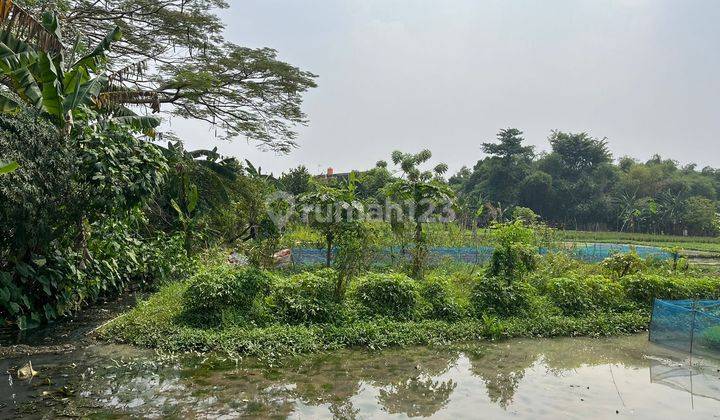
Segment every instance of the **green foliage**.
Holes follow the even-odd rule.
[[[602,266],[617,278],[621,278],[627,275],[637,273],[644,265],[644,261],[639,256],[635,250],[628,253],[615,253],[601,262]]]
[[[533,287],[526,282],[521,280],[509,282],[500,277],[484,276],[474,284],[471,294],[470,301],[473,310],[478,317],[484,314],[506,317],[525,314],[530,307],[532,299],[536,293]]]
[[[191,280],[188,288],[183,297],[187,308],[192,312],[203,313],[201,312],[216,313],[226,309],[231,309],[241,312],[249,312],[256,298],[266,295],[269,291],[271,279],[265,272],[252,268],[240,269],[224,265],[209,268],[196,274]]]
[[[519,220],[511,223],[501,224],[493,226],[492,236],[495,246],[488,271],[488,276],[499,276],[505,278],[507,282],[511,282],[517,279],[522,279],[525,275],[536,267],[537,259],[537,240],[534,230],[523,225],[523,222]]]
[[[372,263],[376,246],[378,233],[372,224],[362,221],[347,221],[340,226],[335,239],[337,249],[334,260],[334,265],[338,271],[338,278],[336,290],[338,297],[343,296],[350,281],[363,271],[368,269]]]
[[[51,124],[35,113],[21,113],[13,116],[0,114],[0,155],[18,162],[21,167],[13,172],[0,177],[0,263],[16,258],[22,258],[32,249],[36,250],[45,248],[58,237],[58,233],[69,229],[76,223],[72,216],[76,207],[80,205],[74,198],[74,190],[72,181],[76,173],[76,156],[73,144],[62,139]]]
[[[460,318],[462,314],[462,310],[454,294],[449,280],[443,277],[429,277],[419,285],[422,304],[427,305],[428,309],[424,316],[431,319],[454,320]]]
[[[111,126],[102,132],[94,132],[88,129],[82,136],[78,135],[76,147],[78,151],[76,167],[78,172],[76,200],[83,204],[78,209],[78,214],[88,218],[90,222],[129,210],[147,201],[149,197],[160,189],[168,169],[167,161],[156,145],[141,139],[124,129],[116,126]]]
[[[290,324],[302,324],[323,323],[331,321],[338,316],[340,306],[336,298],[336,285],[338,273],[331,269],[325,269],[315,273],[309,272],[302,273],[286,278],[282,278],[273,283],[269,300],[269,304],[277,318],[283,322]]]
[[[394,164],[399,166],[404,176],[386,185],[383,189],[387,198],[397,204],[406,203],[404,210],[406,215],[411,215],[414,228],[412,258],[412,276],[417,279],[421,279],[424,274],[424,268],[427,258],[427,242],[423,228],[423,224],[428,222],[432,217],[447,216],[444,212],[449,209],[455,196],[455,192],[445,183],[441,181],[441,177],[447,170],[447,165],[443,163],[439,164],[431,171],[423,171],[420,167],[432,157],[432,153],[428,149],[415,154],[408,154],[397,151],[392,152],[392,160]],[[406,227],[404,217],[399,220],[391,220],[393,231],[397,235],[403,235]]]
[[[678,275],[663,275],[643,273],[622,277],[621,282],[626,290],[628,297],[634,301],[649,307],[653,304],[654,299],[674,299],[678,300],[687,299],[716,299],[720,298],[720,280],[716,277],[694,277]]]
[[[525,207],[518,206],[513,209],[511,216],[513,220],[518,220],[522,222],[527,225],[533,225],[537,223],[539,219],[539,217],[532,209]]]
[[[388,273],[381,274],[371,274],[358,278],[352,285],[350,296],[351,300],[358,304],[360,312],[368,316],[380,316],[398,319],[411,319],[415,314],[415,310],[419,300],[419,293],[417,285],[413,280],[402,274]]]
[[[16,162],[8,162],[10,163],[2,162],[0,160],[0,175],[2,175],[10,173],[16,170],[19,166]]]
[[[187,287],[186,283],[171,283],[127,313],[100,329],[101,336],[112,341],[157,348],[169,352],[192,351],[218,351],[227,353],[257,356],[272,364],[282,363],[288,356],[331,349],[358,347],[379,349],[396,346],[428,345],[510,337],[545,337],[586,335],[595,336],[626,334],[644,330],[648,323],[648,316],[639,312],[611,313],[595,313],[590,316],[574,317],[542,314],[520,318],[499,319],[489,316],[478,319],[462,319],[451,322],[435,320],[407,321],[382,318],[351,320],[341,323],[316,324],[295,326],[283,325],[271,325],[264,327],[241,325],[227,326],[221,329],[191,327],[178,322],[178,316],[184,310],[182,297]]]
[[[597,275],[573,278],[569,277],[555,278],[549,281],[546,286],[547,294],[553,303],[561,309],[566,315],[577,315],[601,310],[608,312],[618,311],[624,309],[625,299],[624,290],[621,284],[613,280]]]

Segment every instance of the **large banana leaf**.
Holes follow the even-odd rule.
[[[138,131],[145,132],[153,131],[152,130],[160,125],[160,120],[154,117],[146,116],[140,116],[137,115],[133,116],[122,116],[113,118],[112,121],[118,124],[125,125],[130,127]]]
[[[77,67],[68,71],[64,74],[63,83],[65,94],[67,95],[78,90],[80,86],[90,80],[90,76],[86,68],[82,67]]]
[[[0,42],[0,68],[5,72],[9,72],[23,66],[29,66],[35,63],[39,57],[33,50],[19,51],[12,49],[4,43]]]
[[[93,98],[97,97],[102,89],[107,83],[107,76],[103,75],[100,75],[79,86],[75,91],[67,95],[64,101],[63,108],[65,113],[71,112],[79,107],[79,106],[89,104]]]
[[[51,57],[48,53],[40,53],[37,67],[39,80],[42,86],[42,103],[44,111],[55,117],[61,122],[63,121],[64,110],[63,101],[64,103],[63,90],[57,70],[56,66]]]
[[[0,94],[0,113],[12,114],[16,114],[18,112],[23,109],[23,104],[14,99],[9,97],[4,94]]]
[[[80,67],[85,67],[97,73],[100,65],[105,57],[105,54],[110,48],[113,43],[120,40],[122,36],[121,28],[116,26],[113,30],[108,33],[105,37],[95,48],[91,53],[79,59],[71,68]]]
[[[42,105],[42,93],[33,75],[27,67],[20,67],[12,71],[7,74],[12,80],[15,86],[16,92],[34,107],[39,109]]]

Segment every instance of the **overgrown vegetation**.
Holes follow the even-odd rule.
[[[251,303],[233,306],[236,316],[223,315],[219,323],[200,325],[187,322],[183,314],[187,308],[177,296],[186,296],[199,281],[213,281],[204,270],[188,282],[172,283],[130,312],[105,327],[100,334],[110,340],[160,348],[166,351],[222,351],[263,356],[276,363],[286,355],[352,346],[379,347],[522,336],[592,335],[618,334],[643,330],[648,326],[650,306],[654,298],[679,299],[711,299],[720,297],[720,279],[707,275],[702,269],[676,270],[672,261],[644,260],[634,255],[611,256],[602,263],[585,263],[561,254],[538,255],[536,230],[519,222],[496,226],[494,234],[500,244],[492,257],[497,261],[481,268],[464,264],[444,265],[429,269],[423,279],[413,279],[396,267],[379,267],[353,278],[347,294],[339,296],[334,293],[335,270],[306,268],[296,275],[290,270],[275,270],[267,275],[270,292]],[[225,268],[220,271],[235,271],[235,277],[258,272],[251,268]],[[224,274],[215,280],[219,286],[225,282]],[[625,269],[630,259],[632,270]],[[403,268],[412,273],[412,265]]]

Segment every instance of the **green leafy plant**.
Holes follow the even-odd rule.
[[[533,229],[525,226],[522,221],[518,220],[514,222],[494,225],[491,236],[495,247],[490,261],[488,276],[498,276],[504,278],[508,283],[521,278],[536,267],[538,254],[537,243],[537,238]]]
[[[621,284],[613,280],[597,275],[592,275],[573,278],[569,277],[551,279],[546,286],[547,294],[553,303],[561,309],[566,315],[577,315],[602,310],[609,312],[621,310],[625,308],[625,293]]]
[[[371,274],[358,278],[351,288],[351,299],[359,305],[361,312],[369,316],[383,316],[398,319],[409,319],[413,317],[419,298],[418,285],[410,278],[402,274],[387,273],[385,274]]]
[[[485,276],[476,282],[471,291],[470,302],[474,311],[477,316],[481,316],[484,314],[506,317],[513,316],[519,316],[525,314],[531,306],[531,302],[532,298],[536,293],[533,287],[526,282],[521,280],[508,282],[502,277]]]
[[[461,317],[462,311],[460,306],[452,292],[451,287],[448,280],[443,278],[433,277],[435,278],[428,278],[420,284],[420,295],[422,299],[422,303],[428,305],[428,310],[425,316],[434,319],[454,320]]]
[[[601,262],[602,266],[616,276],[617,278],[621,278],[629,274],[634,274],[641,270],[644,264],[644,262],[634,249],[627,253],[617,253],[610,256]]]
[[[16,170],[20,166],[15,161],[7,163],[3,162],[0,161],[0,175],[2,175],[7,174]]]
[[[248,312],[251,308],[255,299],[268,293],[271,280],[270,276],[263,271],[252,268],[241,269],[225,266],[216,266],[203,271],[195,275],[190,281],[190,285],[184,295],[184,301],[189,311],[200,312],[218,313],[224,309],[232,309],[242,312]]]
[[[386,196],[397,204],[406,203],[412,208],[404,208],[414,224],[412,272],[412,276],[417,279],[421,279],[424,274],[424,268],[428,255],[427,241],[423,228],[423,224],[428,222],[429,218],[438,214],[451,207],[455,194],[453,189],[439,179],[447,170],[447,165],[443,163],[439,164],[431,171],[421,171],[420,166],[428,161],[433,156],[429,150],[424,150],[416,154],[406,154],[396,150],[392,155],[392,160],[395,165],[399,165],[403,175],[383,188]],[[403,214],[403,220],[390,221],[394,224],[393,231],[402,234],[404,229],[405,223]]]
[[[307,272],[295,275],[288,278],[278,279],[272,286],[272,292],[269,297],[268,301],[272,311],[280,321],[290,324],[299,324],[322,323],[330,321],[339,314],[339,304],[336,298],[336,280],[338,273],[331,269],[325,269],[315,273]]]

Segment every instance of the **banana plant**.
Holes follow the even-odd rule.
[[[102,93],[108,86],[107,55],[114,43],[122,38],[120,27],[113,28],[95,48],[74,62],[66,63],[65,50],[62,43],[57,16],[53,13],[47,12],[43,15],[42,22],[36,20],[21,8],[8,0],[0,0],[0,82],[8,89],[0,90],[0,113],[16,113],[26,108],[35,109],[43,113],[60,129],[69,135],[77,122],[105,124],[110,121],[127,126],[136,131],[152,134],[152,130],[159,125],[159,120],[153,117],[139,116],[121,104],[113,101],[103,100]],[[75,57],[76,45],[69,56]],[[23,22],[24,27],[18,28],[18,22]]]

